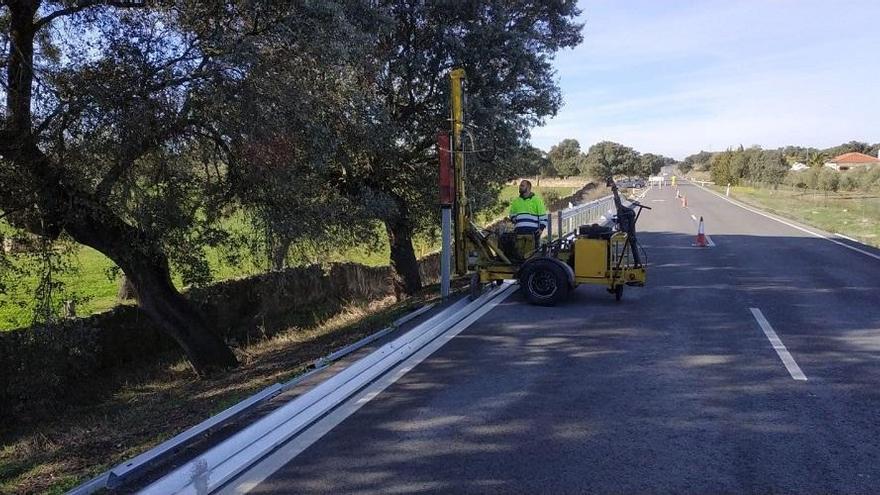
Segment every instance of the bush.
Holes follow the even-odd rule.
[[[824,167],[818,175],[818,188],[827,194],[829,192],[835,192],[838,190],[840,182],[840,173],[830,168]]]
[[[859,178],[853,174],[845,174],[840,181],[839,189],[845,191],[854,191],[858,189],[860,185]]]

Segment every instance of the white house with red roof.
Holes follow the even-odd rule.
[[[824,165],[837,171],[847,171],[855,168],[864,167],[868,169],[874,166],[880,166],[880,158],[870,156],[862,153],[854,152],[851,152],[842,154],[827,161]]]

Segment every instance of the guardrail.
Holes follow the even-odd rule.
[[[224,427],[246,414],[251,412],[263,403],[292,388],[311,376],[327,368],[330,364],[396,330],[406,323],[430,310],[437,304],[432,302],[394,321],[390,326],[315,361],[311,370],[287,382],[274,384],[147,451],[114,467],[69,491],[66,495],[90,495],[100,490],[119,488],[132,481],[137,479],[143,474],[202,439]]]
[[[605,197],[580,205],[562,210],[557,213],[556,224],[556,234],[559,238],[563,237],[576,230],[579,226],[602,222],[605,219],[610,218],[609,213],[614,207],[614,200],[612,194]],[[552,239],[553,233],[551,232],[548,237]]]
[[[477,319],[512,292],[515,286],[506,283],[499,287],[491,289],[472,302],[462,299],[396,339],[382,346],[325,381],[195,458],[181,465],[140,492],[148,494],[196,494],[210,493],[234,478],[269,453],[293,437],[307,430],[311,424],[348,399],[359,390],[448,332],[459,330]]]

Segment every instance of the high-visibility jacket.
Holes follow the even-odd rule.
[[[546,228],[549,222],[549,218],[544,204],[540,196],[531,193],[528,197],[517,196],[511,203],[509,217],[515,224],[516,230],[523,231],[536,231],[540,228]]]

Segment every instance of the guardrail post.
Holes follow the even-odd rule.
[[[558,233],[560,240],[563,236],[563,230],[562,226],[563,218],[563,214],[564,210],[563,210],[558,213],[557,221],[558,221]]]

